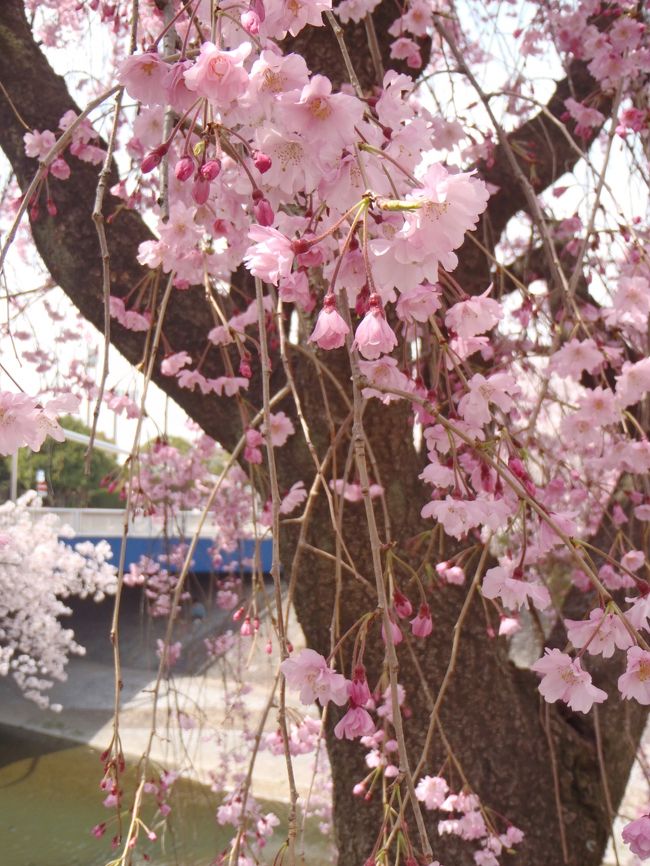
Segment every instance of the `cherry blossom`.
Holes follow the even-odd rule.
[[[590,674],[583,670],[579,660],[573,660],[567,655],[556,649],[546,649],[544,656],[532,665],[532,669],[543,677],[538,689],[545,699],[551,703],[560,700],[566,703],[572,710],[587,713],[592,707],[594,703],[600,703],[607,699],[607,693],[593,685]]]

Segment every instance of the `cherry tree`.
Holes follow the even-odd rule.
[[[297,862],[303,805],[293,780],[292,757],[315,738],[316,719],[293,725],[294,707],[318,705],[332,773],[334,833],[341,863],[599,864],[645,724],[649,690],[647,522],[650,518],[648,418],[650,278],[647,222],[650,41],[644,5],[627,1],[473,3],[320,0],[49,2],[6,0],[0,8],[0,143],[14,174],[4,196],[3,264],[13,242],[29,261],[36,257],[86,319],[232,456],[214,479],[198,456],[182,466],[183,481],[200,492],[174,489],[149,465],[141,483],[136,448],[122,478],[126,509],[174,510],[186,496],[209,513],[237,462],[232,524],[273,538],[273,597],[265,602],[279,661],[277,748],[285,754],[292,798],[285,858]],[[0,451],[39,446],[45,433],[57,433],[55,404],[23,394],[16,382],[1,394]],[[254,862],[272,825],[249,796],[251,768],[241,792],[220,809],[219,820],[239,827],[232,848],[217,861]],[[118,582],[149,582],[164,595],[169,627],[160,651],[160,676],[178,655],[173,626],[192,555],[191,543],[173,577],[148,562]],[[101,78],[76,82],[77,104],[48,61],[99,30],[109,48]],[[153,786],[145,762],[128,825],[116,843],[125,864],[139,843],[139,806],[152,785],[160,797],[170,778]],[[121,405],[105,366],[97,383],[77,369],[68,390]],[[642,859],[650,854],[650,817],[640,816],[624,832],[625,841]],[[109,806],[120,806],[118,734],[106,753]],[[257,631],[262,591],[234,612],[245,639]],[[308,647],[293,652],[286,602],[293,604]],[[236,605],[236,586],[223,587],[222,606]],[[10,303],[20,304],[17,287],[6,286]]]

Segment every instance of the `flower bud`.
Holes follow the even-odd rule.
[[[260,151],[256,151],[254,155],[254,164],[258,171],[262,174],[266,173],[272,166],[272,161],[270,157],[266,154]]]
[[[205,162],[201,167],[199,171],[202,178],[208,182],[217,178],[221,170],[221,162],[217,159],[213,159]]]
[[[194,162],[190,156],[183,157],[176,163],[174,171],[176,178],[181,182],[185,181],[191,177],[194,171]]]
[[[208,199],[210,190],[210,182],[199,176],[195,181],[192,188],[192,196],[197,205],[204,205]]]
[[[242,27],[249,35],[256,36],[259,34],[260,24],[260,18],[254,11],[250,10],[243,13],[240,18],[240,22]]]
[[[141,172],[145,174],[150,172],[159,165],[163,157],[167,152],[168,148],[164,145],[160,145],[159,147],[149,152],[144,158],[141,163]]]
[[[272,226],[275,216],[271,206],[267,199],[263,198],[256,203],[254,205],[253,209],[255,218],[258,224],[265,227]]]

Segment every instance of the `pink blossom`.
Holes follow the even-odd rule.
[[[552,703],[558,700],[565,701],[572,710],[588,713],[594,703],[600,703],[607,699],[607,693],[592,684],[591,675],[582,669],[579,659],[573,660],[567,655],[556,649],[546,649],[544,656],[531,666],[532,670],[543,676],[538,689],[548,703]]]
[[[356,330],[353,344],[353,348],[357,348],[364,357],[370,360],[377,359],[381,354],[390,353],[397,344],[397,339],[391,327],[386,321],[379,296],[374,294],[370,298],[368,311]]]
[[[432,633],[433,625],[429,606],[425,603],[420,605],[418,615],[413,619],[410,622],[412,629],[413,635],[417,637],[426,637]]]
[[[618,687],[624,699],[636,699],[641,705],[650,705],[650,653],[637,646],[632,646],[627,652],[627,665],[625,673],[618,678]]]
[[[326,295],[314,329],[309,340],[318,344],[320,348],[328,350],[342,347],[345,343],[345,338],[350,329],[336,309],[336,301],[334,295]]]
[[[270,436],[271,442],[274,447],[280,447],[284,445],[289,437],[295,433],[295,429],[291,421],[283,411],[270,415]],[[266,433],[266,428],[263,424],[261,432]]]
[[[445,800],[449,791],[449,787],[445,779],[439,776],[426,776],[421,778],[416,787],[415,791],[416,797],[420,802],[424,803],[425,807],[430,810],[439,809]]]
[[[517,610],[524,606],[529,598],[538,609],[544,609],[550,605],[551,601],[548,590],[542,585],[533,583],[523,579],[523,575],[516,575],[514,564],[504,559],[501,565],[488,569],[485,574],[481,590],[484,597],[490,599],[500,598],[504,606],[511,610]]]
[[[493,328],[503,316],[503,311],[500,303],[487,296],[490,288],[483,294],[455,304],[448,311],[445,317],[445,325],[462,339],[468,340]]]
[[[319,142],[319,146],[323,147],[328,142],[336,143],[341,147],[351,143],[355,138],[355,127],[361,123],[364,110],[363,104],[355,97],[342,93],[332,94],[332,84],[328,78],[322,75],[314,75],[302,89],[299,99],[296,103],[293,94],[286,94],[279,97],[283,107],[283,116],[288,126],[294,131],[310,140]]]
[[[249,238],[255,242],[244,254],[244,261],[250,273],[265,281],[277,285],[281,278],[286,278],[290,273],[294,257],[294,253],[291,241],[274,228],[252,225],[249,231]]]
[[[161,372],[167,376],[174,376],[187,364],[191,363],[191,357],[187,352],[183,351],[165,357],[161,363]]]
[[[337,738],[355,739],[362,736],[370,736],[375,730],[376,726],[367,710],[359,706],[351,706],[335,727],[334,733]]]
[[[188,89],[212,101],[219,107],[226,108],[245,93],[248,82],[248,74],[242,65],[252,49],[251,42],[246,41],[231,51],[220,50],[212,42],[204,42],[201,46],[200,55],[194,66],[184,72],[185,83]]]
[[[606,361],[603,353],[592,338],[581,341],[573,339],[563,345],[561,349],[551,356],[549,368],[559,376],[579,379],[583,371],[593,374]]]
[[[638,819],[627,824],[622,831],[622,839],[630,848],[633,854],[644,860],[650,858],[650,816],[646,815]]]
[[[589,653],[593,655],[602,653],[604,658],[610,658],[614,653],[615,648],[623,650],[628,649],[632,643],[632,639],[620,617],[612,613],[606,613],[599,607],[590,612],[589,619],[585,621],[564,620],[569,639],[575,648],[579,649],[586,646]]]
[[[36,443],[37,434],[36,429],[38,411],[35,401],[27,395],[1,391],[0,396],[0,454],[7,455],[13,454],[22,446],[26,444],[33,448]]]
[[[280,667],[290,688],[300,690],[300,699],[303,704],[310,704],[317,700],[324,707],[329,700],[340,706],[346,703],[348,696],[348,687],[347,682],[343,676],[334,672],[328,665],[324,657],[315,651],[307,648],[303,650],[295,656],[285,660]]]
[[[154,52],[145,54],[128,56],[121,64],[118,80],[132,98],[140,101],[146,105],[153,105],[164,104],[165,98],[163,83],[167,75],[167,66]]]
[[[390,617],[389,619],[391,634],[393,645],[397,646],[399,644],[403,641],[403,635],[398,625]],[[382,621],[381,632],[382,640],[387,644],[387,637],[384,625]]]
[[[54,133],[46,129],[41,132],[34,130],[25,134],[23,138],[25,145],[25,152],[28,157],[37,158],[42,161],[57,141]]]

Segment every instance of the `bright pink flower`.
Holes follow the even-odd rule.
[[[426,637],[432,633],[433,625],[429,606],[425,603],[420,605],[418,614],[414,619],[410,621],[412,628],[413,635],[417,637]]]
[[[188,89],[212,101],[220,108],[226,108],[235,100],[244,95],[248,82],[248,74],[242,64],[251,52],[252,44],[247,41],[231,51],[220,50],[212,42],[204,42],[201,46],[200,55],[195,65],[184,72],[185,83]]]
[[[397,344],[397,339],[392,329],[386,320],[381,304],[381,299],[376,295],[371,295],[369,303],[369,309],[362,321],[356,329],[353,348],[357,348],[364,357],[370,360],[377,359],[381,354],[390,353]]]
[[[329,668],[324,657],[312,649],[304,649],[296,655],[285,660],[280,667],[290,688],[300,689],[300,699],[303,704],[310,704],[317,700],[324,707],[330,699],[340,707],[348,701],[348,685],[346,679]]]
[[[336,301],[334,295],[326,295],[323,302],[323,306],[317,319],[316,324],[309,340],[318,344],[320,348],[328,350],[342,347],[345,343],[345,338],[349,331],[348,326],[336,309]]]
[[[593,685],[591,675],[582,669],[580,662],[563,653],[558,649],[547,649],[544,656],[531,666],[531,670],[543,676],[538,689],[548,703],[552,703],[558,700],[565,701],[572,710],[588,713],[594,703],[600,703],[606,700],[607,693]]]
[[[398,625],[391,619],[389,619],[392,639],[393,644],[396,646],[403,641],[403,636],[401,631]],[[382,622],[381,631],[382,640],[387,644],[387,639],[384,625]]]
[[[625,673],[620,676],[618,682],[618,687],[624,699],[636,699],[641,705],[650,705],[650,653],[637,646],[632,646],[627,652],[627,667]]]
[[[642,859],[646,859],[650,858],[650,816],[646,815],[626,825],[622,832],[622,839],[628,845],[633,853]]]

